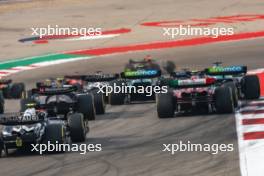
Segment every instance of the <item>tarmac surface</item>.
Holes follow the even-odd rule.
[[[87,143],[102,144],[103,152],[90,152],[84,155],[77,153],[71,153],[47,155],[12,153],[10,157],[0,159],[0,175],[11,176],[30,176],[34,175],[45,176],[66,175],[113,176],[240,176],[238,145],[234,115],[218,115],[214,114],[178,116],[168,119],[158,119],[155,103],[141,103],[136,104],[117,106],[107,106],[106,114],[97,116],[95,121],[90,122],[91,131],[87,136]],[[161,30],[140,26],[143,21],[152,21],[197,18],[205,18],[238,14],[254,14],[261,13],[264,5],[261,1],[254,0],[249,2],[241,1],[182,0],[132,1],[111,0],[105,1],[98,1],[94,0],[84,1],[56,0],[45,3],[41,1],[31,2],[27,5],[18,3],[22,8],[18,10],[11,6],[7,6],[1,15],[1,4],[0,7],[0,45],[1,49],[0,60],[38,55],[53,52],[122,45],[166,40],[162,35]],[[93,59],[80,61],[40,68],[35,70],[21,72],[10,77],[16,81],[24,81],[28,87],[32,87],[36,81],[44,78],[78,73],[83,74],[100,70],[113,73],[120,72],[127,61],[131,58],[141,58],[149,54],[161,63],[166,60],[173,60],[179,68],[189,67],[196,69],[206,67],[215,61],[221,61],[228,65],[237,64],[248,65],[250,69],[260,68],[263,64],[263,51],[264,43],[262,39],[247,40],[186,47],[118,54],[106,56],[99,56]],[[56,41],[43,45],[25,44],[17,42],[17,40],[30,35],[30,26],[44,26],[48,24],[72,25],[78,26],[87,25],[109,29],[126,27],[131,28],[134,32],[116,38],[91,41],[82,41],[68,42]],[[163,144],[178,144],[180,140],[186,142],[205,144],[234,144],[234,152],[221,152],[215,155],[207,152],[177,152],[173,155],[163,151]],[[233,24],[236,30],[246,32],[263,28],[263,22],[252,22],[250,23]],[[10,112],[18,109],[18,101],[7,101],[6,110]]]

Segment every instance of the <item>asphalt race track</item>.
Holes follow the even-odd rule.
[[[77,153],[54,154],[50,155],[27,154],[16,152],[12,153],[10,157],[0,159],[0,176],[55,176],[59,175],[72,176],[172,176],[240,176],[239,155],[236,128],[235,115],[195,115],[179,116],[169,119],[158,119],[156,112],[156,107],[154,103],[141,103],[137,104],[108,107],[105,115],[99,115],[95,121],[90,122],[91,131],[87,136],[87,143],[102,144],[103,152],[91,152],[84,155]],[[80,49],[116,46],[151,42],[159,39],[165,41],[161,31],[157,32],[155,27],[150,29],[146,35],[147,27],[138,25],[143,22],[181,19],[202,18],[240,14],[262,14],[264,6],[264,2],[253,0],[249,2],[238,1],[184,0],[126,1],[116,0],[100,1],[96,0],[86,1],[74,1],[66,0],[62,2],[56,0],[57,9],[51,5],[53,1],[45,3],[38,1],[32,4],[19,4],[24,7],[17,11],[14,7],[9,10],[4,10],[2,14],[0,4],[0,21],[5,20],[0,27],[1,46],[0,60],[32,56],[59,51],[71,51]],[[158,59],[161,63],[166,60],[173,60],[179,68],[191,67],[197,69],[206,67],[215,61],[223,61],[226,65],[239,64],[247,65],[251,69],[263,68],[263,53],[264,43],[262,38],[247,40],[233,41],[202,45],[114,54],[114,55],[99,56],[89,60],[85,60],[50,66],[17,73],[9,76],[16,81],[24,81],[29,89],[39,79],[77,73],[84,74],[100,70],[113,73],[121,71],[125,63],[131,58],[139,58],[149,55]],[[131,28],[134,32],[115,38],[91,41],[80,41],[69,43],[60,41],[56,41],[43,45],[21,44],[16,41],[24,36],[21,34],[30,35],[29,29],[31,21],[35,24],[56,24],[56,20],[62,25],[91,25],[114,29],[121,27]],[[234,144],[234,152],[222,152],[216,155],[205,152],[177,152],[173,155],[167,152],[162,152],[163,144],[174,144],[180,140],[204,144]],[[263,28],[263,21],[258,22],[234,24],[236,31],[248,32]],[[6,110],[10,112],[18,109],[18,101],[12,100],[6,103]],[[64,19],[66,15],[70,20]],[[106,14],[110,17],[105,19]]]

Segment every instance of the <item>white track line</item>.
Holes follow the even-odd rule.
[[[62,40],[64,41],[67,40],[65,41],[70,41],[85,40],[90,40],[103,39],[116,37],[120,35],[121,34],[109,34],[107,35],[90,36],[86,36],[71,38]]]

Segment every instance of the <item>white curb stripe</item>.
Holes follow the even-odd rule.
[[[0,73],[0,77],[2,77],[9,76],[9,75],[24,71],[29,70],[30,70],[42,67],[54,65],[65,63],[72,62],[80,60],[86,60],[94,58],[94,56],[86,56],[84,57],[80,57],[69,59],[64,59],[53,61],[42,62],[33,64],[28,66],[24,66],[14,67],[10,69],[0,70],[0,72],[7,72],[5,73]]]
[[[264,139],[257,139],[245,140],[244,137],[245,134],[249,134],[253,132],[264,132],[264,124],[247,124],[243,125],[243,120],[256,119],[264,118],[264,113],[262,114],[246,114],[244,115],[239,112],[237,112],[235,118],[236,116],[236,124],[238,140],[239,148],[240,168],[241,172],[241,176],[263,176],[264,174],[264,169],[263,165],[264,159]],[[240,109],[243,111],[248,110],[263,110],[264,106],[261,107],[257,106],[251,106],[257,103],[264,103],[264,100],[259,100],[261,101],[252,101],[247,104],[252,105],[250,106],[246,106]]]

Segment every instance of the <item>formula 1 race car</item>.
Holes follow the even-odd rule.
[[[35,109],[37,108],[34,107],[39,105],[27,104],[30,106],[22,113],[13,113],[2,115],[0,118],[0,123],[3,127],[0,137],[0,156],[2,156],[2,152],[5,151],[5,154],[8,155],[8,149],[23,149],[32,150],[32,144],[63,144],[73,142],[84,142],[87,134],[89,130],[88,123],[84,118],[84,116],[80,113],[69,112],[66,116],[60,116],[55,113],[48,113],[48,111]]]
[[[106,93],[106,87],[110,85],[109,84],[110,82],[119,78],[119,74],[107,74],[103,73],[99,71],[94,74],[84,75],[69,75],[64,77],[66,84],[74,85],[78,86],[81,91],[93,93],[95,104],[96,114],[104,114],[105,112],[105,107],[107,102],[108,104],[108,96]]]
[[[207,68],[201,71],[189,71],[185,70],[181,72],[176,72],[172,74],[172,78],[166,79],[160,82],[170,87],[170,91],[165,95],[158,95],[158,114],[160,118],[173,116],[175,110],[180,111],[188,111],[193,109],[194,106],[197,109],[202,109],[207,111],[211,110],[220,113],[232,113],[238,105],[238,99],[256,99],[260,97],[260,86],[258,78],[256,75],[246,75],[247,71],[247,66],[235,66],[221,67],[218,62],[214,67]],[[171,101],[170,99],[166,100],[166,96],[173,96],[172,101],[174,109],[166,112],[166,108],[165,107],[169,108],[170,106],[165,104]]]
[[[191,112],[194,108],[197,110],[203,110],[207,112],[211,111],[219,113],[233,113],[235,108],[232,94],[232,90],[227,86],[215,86],[217,81],[215,78],[207,77],[194,77],[196,78],[182,79],[178,79],[170,78],[163,80],[163,84],[167,85],[169,88],[167,93],[162,93],[157,95],[157,110],[159,118],[164,118],[173,117],[175,112]]]
[[[1,79],[0,82],[0,88],[2,91],[4,98],[9,99],[19,99],[24,97],[25,93],[25,87],[24,83],[12,83],[12,80],[10,79]]]
[[[143,59],[134,60],[136,59],[130,59],[128,63],[125,66],[125,71],[129,71],[144,70],[151,70],[149,69],[161,70],[160,65],[154,60],[149,57],[151,56],[148,56]]]
[[[157,85],[158,80],[161,75],[161,70],[149,69],[143,70],[145,69],[139,69],[135,71],[131,70],[125,70],[127,71],[121,73],[121,79],[115,80],[111,82],[109,86],[109,87],[113,90],[107,93],[109,93],[109,103],[112,105],[121,105],[125,103],[129,103],[133,101],[140,101],[155,100],[155,90],[160,91],[162,90],[157,90],[157,88],[161,88]]]
[[[38,105],[37,107],[43,108],[48,110],[48,112],[51,108],[51,112],[52,114],[55,107],[56,114],[67,116],[68,113],[73,112],[78,113],[82,113],[84,117],[85,120],[95,120],[95,113],[94,102],[92,94],[83,92],[77,92],[77,87],[69,85],[68,86],[56,87],[48,87],[42,86],[31,90],[31,96],[25,99],[21,99],[21,109],[22,113],[26,108],[26,104],[30,102],[34,102]]]
[[[60,77],[56,78],[52,78],[46,79],[47,80],[41,82],[37,82],[36,85],[37,89],[55,87],[53,88],[60,87],[65,87],[74,86],[76,89],[76,93],[81,93],[88,94],[88,93],[93,95],[93,99],[96,112],[96,114],[104,114],[105,112],[105,106],[104,95],[101,93],[99,92],[98,94],[98,86],[96,89],[95,85],[90,87],[89,88],[88,84],[90,85],[86,80],[90,79],[94,79],[95,82],[95,78],[93,78],[89,75],[70,75],[68,76]],[[28,97],[30,97],[32,93],[30,89],[28,92]],[[99,83],[95,83],[93,84],[98,84],[99,86]]]
[[[245,66],[228,66],[226,67],[220,66],[221,62],[217,62],[213,67],[207,68],[203,71],[207,76],[215,78],[217,81],[217,85],[220,86],[224,85],[230,87],[232,90],[233,98],[235,102],[236,107],[238,103],[238,99],[258,99],[260,96],[260,83],[257,75],[247,75],[247,67]]]
[[[125,103],[129,103],[133,101],[140,101],[155,100],[155,94],[154,90],[155,86],[160,87],[156,85],[161,74],[161,69],[158,63],[150,58],[149,57],[139,60],[129,60],[129,63],[125,65],[124,71],[120,74],[122,79],[117,79],[111,82],[109,86],[112,91],[108,92],[109,94],[109,104],[114,105],[121,105]],[[114,91],[118,89],[121,91]]]

